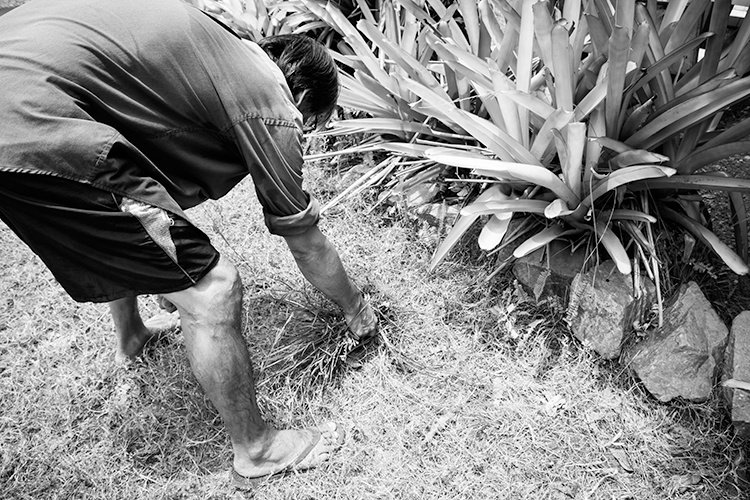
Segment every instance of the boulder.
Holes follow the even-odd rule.
[[[692,282],[682,288],[675,301],[665,309],[665,320],[663,328],[652,332],[646,339],[635,345],[629,355],[631,367],[650,393],[660,401],[667,402],[679,397],[690,401],[701,402],[708,399],[712,391],[717,369],[721,364],[728,334],[728,330],[695,283]]]
[[[538,301],[542,296],[555,295],[566,299],[571,284],[576,275],[583,269],[586,261],[586,254],[582,248],[574,252],[570,244],[559,240],[555,240],[545,247],[516,260],[513,266],[513,274],[526,291]]]
[[[723,381],[732,379],[737,381],[750,383],[750,311],[744,311],[735,318],[732,325],[726,350],[722,377]],[[723,391],[723,395],[730,411],[733,425],[737,434],[745,439],[750,438],[750,393],[744,390],[725,387]]]
[[[619,357],[624,339],[632,332],[634,323],[642,318],[645,312],[653,303],[655,295],[655,285],[646,277],[639,290],[634,290],[633,276],[620,274],[613,261],[605,261],[591,270],[577,274],[571,285],[566,320],[576,338],[586,346],[592,349],[605,359],[614,359]]]

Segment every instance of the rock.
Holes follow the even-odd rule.
[[[732,379],[744,382],[750,382],[750,311],[744,311],[736,317],[733,322],[725,354],[722,381]],[[750,392],[725,387],[722,393],[730,411],[733,425],[738,436],[745,438],[750,438]]]
[[[614,359],[620,356],[622,342],[633,329],[633,323],[641,318],[646,310],[652,305],[655,295],[655,285],[646,277],[641,289],[636,292],[633,285],[633,276],[620,274],[613,261],[607,261],[584,273],[579,273],[573,280],[570,290],[570,297],[566,319],[575,337],[585,345],[591,348],[605,359]]]
[[[701,402],[708,399],[713,388],[716,369],[721,363],[728,333],[727,329],[700,290],[697,284],[692,282],[682,288],[676,300],[665,311],[665,321],[663,327],[635,346],[629,354],[631,367],[650,393],[661,401],[666,402],[679,397],[692,401]]]
[[[555,240],[547,246],[548,250],[543,248],[529,254],[517,260],[513,266],[513,274],[527,292],[537,300],[544,296],[551,295],[556,295],[562,298],[567,297],[570,285],[577,274],[583,269],[586,257],[585,251],[582,249],[572,253],[570,244],[559,240]],[[547,259],[547,251],[550,255]]]
[[[573,252],[570,244],[560,240],[554,240],[546,248],[541,248],[517,260],[513,265],[513,274],[530,295],[537,299],[551,295],[556,295],[564,299],[568,296],[568,291],[573,280],[583,268],[586,261],[586,253],[582,248]]]

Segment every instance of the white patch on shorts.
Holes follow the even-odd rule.
[[[136,217],[140,222],[148,234],[157,245],[164,250],[173,261],[177,264],[177,254],[176,247],[172,239],[170,232],[170,228],[174,222],[167,212],[160,208],[143,203],[138,201],[123,197],[119,207],[122,212],[128,213]]]

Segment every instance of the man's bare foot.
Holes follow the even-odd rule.
[[[125,363],[134,359],[140,355],[149,341],[159,338],[160,336],[177,328],[180,324],[180,318],[178,312],[160,312],[143,323],[143,328],[138,329],[121,336],[115,358],[118,363]]]
[[[260,478],[280,473],[305,470],[319,466],[327,461],[331,456],[343,443],[345,435],[344,431],[332,421],[320,427],[300,430],[273,430],[263,445],[259,446],[259,450],[247,454],[243,458],[236,453],[234,461],[234,471],[243,478],[250,479]]]

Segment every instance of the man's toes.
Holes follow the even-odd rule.
[[[144,324],[149,331],[153,334],[172,330],[178,328],[180,325],[180,320],[179,313],[175,312],[161,312],[145,321]]]
[[[334,449],[339,447],[344,444],[345,437],[345,433],[343,429],[338,425],[334,422],[327,422],[327,423],[319,427],[322,437],[325,441],[330,442]]]

